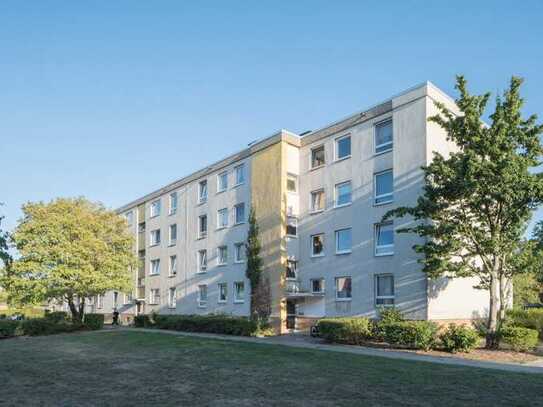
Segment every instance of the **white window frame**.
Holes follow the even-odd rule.
[[[159,199],[152,201],[150,205],[150,218],[153,218],[159,216],[161,212],[161,200]]]
[[[128,293],[124,293],[124,297],[123,302],[124,305],[128,305],[133,303],[133,296],[132,292]]]
[[[177,306],[177,292],[176,287],[170,287],[168,293],[168,307],[171,309],[175,309]]]
[[[241,185],[245,183],[245,164],[241,164],[234,167],[235,184],[234,187],[237,186]],[[238,175],[241,174],[241,177]]]
[[[351,134],[345,134],[345,135],[335,138],[334,143],[334,161],[341,161],[350,158],[352,155],[352,141]],[[350,139],[350,149],[349,154],[343,157],[339,157],[339,143],[341,140],[348,139],[346,138]]]
[[[150,289],[149,294],[149,305],[159,305],[160,303],[160,289]]]
[[[207,271],[208,266],[207,249],[202,249],[197,251],[197,273],[206,273]],[[201,258],[205,259],[205,263],[201,260],[203,259]],[[202,258],[202,253],[204,255]]]
[[[132,210],[127,212],[124,215],[126,221],[129,227],[133,225],[133,216],[134,214]]]
[[[309,160],[310,158],[310,168],[311,170],[321,168],[325,166],[326,164],[326,151],[325,146],[326,145],[322,144],[311,148],[310,153]],[[313,155],[315,151],[321,149],[322,147],[324,158],[324,163],[316,166],[313,166]]]
[[[160,258],[154,258],[156,259],[151,259],[150,262],[149,276],[156,276],[160,275]],[[155,273],[155,269],[154,264],[155,264],[159,265],[156,267],[157,271]]]
[[[170,255],[169,258],[169,277],[175,277],[177,274],[177,255]]]
[[[169,194],[169,215],[173,215],[177,212],[178,202],[178,196],[177,192],[173,192]]]
[[[218,174],[217,175],[217,193],[221,193],[226,191],[228,188],[228,171],[224,171]],[[225,183],[224,181],[224,186],[221,186],[221,181],[223,178],[224,176]]]
[[[224,229],[228,227],[228,208],[222,208],[218,210],[217,211],[217,230],[219,230]],[[225,221],[224,225],[221,223],[222,219],[221,219],[222,217]]]
[[[374,206],[378,206],[388,204],[393,202],[394,200],[394,176],[392,168],[387,170],[383,171],[374,174]],[[377,193],[377,177],[390,172],[392,175],[392,192],[383,194],[378,196]],[[390,196],[390,199],[385,201],[377,202],[378,199],[386,198]]]
[[[396,294],[395,285],[395,279],[393,273],[383,273],[379,274],[374,274],[374,302],[376,307],[395,307],[395,292]],[[393,295],[378,295],[378,279],[381,277],[392,277],[392,289]],[[378,300],[389,300],[391,299],[393,300],[392,304],[378,304]]]
[[[352,253],[352,228],[343,228],[335,231],[335,252],[337,255],[348,254]],[[339,233],[345,231],[350,231],[351,235],[351,249],[339,250],[338,244],[339,246],[339,241],[338,236],[339,238]]]
[[[340,183],[337,183],[334,188],[334,208],[339,208],[351,205],[352,203],[352,193],[353,195],[352,187],[352,183],[351,179]],[[339,192],[338,194],[339,187],[343,186],[349,184],[350,188],[350,199],[347,203],[338,204]]]
[[[299,180],[297,175],[296,174],[288,173],[287,176],[287,182],[286,189],[287,193],[292,194],[298,194],[299,186]],[[293,191],[288,189],[288,183],[289,181],[293,181],[294,183],[294,187],[295,189]]]
[[[234,206],[234,211],[233,209],[234,215],[234,225],[239,225],[245,223],[245,203],[243,202],[235,205]],[[243,209],[243,216],[241,220],[239,218],[238,220],[238,215],[237,211],[238,207],[242,207]]]
[[[240,304],[245,302],[245,283],[242,281],[237,281],[233,283],[234,291],[234,301],[232,301],[236,304]],[[242,285],[243,287],[243,298],[238,298],[237,294],[239,293],[238,292],[236,288],[238,285]]]
[[[176,244],[177,240],[177,232],[178,232],[177,228],[177,224],[170,224],[168,228],[169,234],[169,245],[172,246]],[[175,229],[175,238],[172,238],[172,229]]]
[[[104,296],[102,294],[98,294],[96,297],[96,307],[97,309],[101,309],[103,308],[103,304]]]
[[[198,202],[201,204],[207,202],[208,197],[209,193],[208,184],[207,180],[203,180],[198,183]],[[205,194],[203,194],[203,191],[205,191]],[[204,188],[205,185],[205,190]]]
[[[325,255],[325,234],[323,233],[318,233],[310,236],[310,249],[311,257],[324,257]],[[313,241],[314,237],[318,237],[316,236],[320,236],[322,237],[321,242],[322,240],[322,249],[321,253],[315,254],[313,248],[314,248]]]
[[[202,239],[206,237],[207,237],[208,228],[209,228],[207,216],[207,214],[203,214],[198,216],[198,239]],[[201,230],[202,220],[204,217],[206,221],[206,227],[204,231]]]
[[[352,301],[352,294],[353,289],[352,278],[351,276],[340,276],[335,278],[335,301],[341,302],[342,301]],[[351,296],[349,297],[338,297],[338,291],[339,293],[338,286],[338,281],[341,279],[350,279],[351,283]]]
[[[161,243],[161,230],[159,229],[155,229],[150,231],[150,245],[151,247],[160,245]]]
[[[312,294],[324,294],[325,292],[325,279],[323,278],[316,278],[314,279],[310,279],[310,283],[311,291]],[[321,290],[319,291],[314,291],[313,286],[313,282],[316,281],[320,281]]]
[[[207,306],[208,298],[208,294],[207,285],[205,284],[202,284],[198,285],[198,296],[197,301],[199,309],[200,308],[206,308]],[[205,299],[202,298],[202,292],[205,292]],[[201,289],[204,288],[204,290]]]
[[[218,283],[218,303],[222,303],[221,304],[227,303],[228,299],[228,283]],[[221,299],[221,289],[223,288],[225,289],[224,294],[225,294],[225,298],[223,299]]]
[[[394,238],[394,226],[392,221],[387,222],[375,224],[374,229],[374,255],[378,257],[385,256],[390,256],[394,255],[394,242],[390,245],[379,245],[379,237],[380,231],[383,226],[392,226],[393,240]]]
[[[374,153],[377,155],[383,154],[389,152],[393,150],[394,131],[394,127],[392,118],[388,118],[374,124],[373,128],[374,136],[373,138],[374,142]],[[377,128],[385,125],[390,122],[392,129],[392,141],[384,143],[377,145]],[[384,147],[386,147],[380,151],[377,150]]]
[[[324,187],[310,192],[310,199],[311,213],[318,213],[323,212],[326,208],[326,196]],[[323,205],[322,209],[315,209],[314,200],[314,195],[318,193],[322,193],[323,195]]]
[[[228,247],[227,245],[223,245],[218,247],[217,248],[217,266],[226,266],[228,263]],[[224,261],[222,261],[221,256],[223,249],[224,249],[225,256]]]
[[[297,235],[298,229],[298,218],[294,216],[287,216],[286,223],[286,229],[285,233],[287,237],[296,238],[298,237],[298,233]],[[296,234],[291,234],[287,231],[289,231],[288,226],[294,226],[296,231]]]
[[[239,242],[234,244],[234,263],[243,263],[245,262],[245,258],[244,253],[245,245],[243,242]],[[239,254],[237,253],[242,253],[241,257],[237,255]]]

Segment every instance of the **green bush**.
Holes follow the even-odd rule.
[[[154,315],[154,327],[161,329],[165,329],[181,331],[209,333],[243,336],[253,336],[257,334],[259,327],[256,322],[245,317],[237,317],[222,315]],[[266,328],[261,325],[260,329]]]
[[[499,334],[500,340],[511,346],[515,351],[527,351],[532,349],[536,347],[538,343],[538,331],[534,329],[512,326],[505,326],[500,329]]]
[[[0,338],[7,338],[17,336],[21,334],[20,327],[20,322],[18,321],[6,320],[0,320]]]
[[[53,312],[47,312],[44,314],[44,318],[50,321],[55,322],[68,321],[70,317],[69,316],[67,312],[61,311],[55,311]]]
[[[429,350],[436,344],[438,326],[434,323],[429,321],[401,321],[399,322],[392,322],[384,325],[384,340],[391,345],[397,345],[417,349]]]
[[[103,328],[104,324],[104,315],[102,314],[95,314],[89,313],[91,314],[85,314],[84,317],[84,325],[90,329],[93,330],[98,330]]]
[[[153,324],[149,316],[150,315],[138,315],[134,317],[134,326],[138,328],[146,328],[153,327]]]
[[[374,327],[374,335],[376,339],[380,340],[384,340],[385,330],[385,326],[391,323],[399,322],[404,321],[404,317],[400,311],[394,307],[382,307],[378,309],[379,316],[379,320],[375,322]]]
[[[319,320],[317,324],[320,336],[329,342],[333,342],[357,345],[362,344],[373,337],[373,324],[368,318],[358,317],[343,317],[341,318],[326,318]]]
[[[458,325],[451,323],[445,331],[440,336],[441,344],[446,351],[453,353],[460,352],[464,352],[468,353],[476,347],[479,342],[479,335],[475,329],[462,325]]]
[[[54,322],[49,320],[45,318],[36,318],[22,321],[21,324],[22,331],[24,335],[34,336],[47,335],[68,332],[72,332],[77,331],[83,329],[83,326],[79,324],[74,324],[67,322],[63,321],[59,322]]]
[[[506,317],[507,325],[515,326],[533,329],[537,330],[539,332],[539,336],[543,339],[543,309],[534,309],[525,310],[521,309],[507,310]]]

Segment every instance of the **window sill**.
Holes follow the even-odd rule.
[[[393,256],[394,254],[394,252],[389,252],[385,253],[375,253],[374,256],[376,257],[380,257]]]
[[[160,305],[158,303],[150,302],[149,301],[148,305]]]
[[[228,265],[227,263],[221,263],[216,265],[218,266],[216,267],[224,267]]]
[[[351,158],[352,156],[353,155],[350,155],[340,158],[335,159],[333,163],[338,163]]]
[[[373,156],[375,157],[386,154],[393,151],[393,147],[391,145],[391,148],[386,150],[381,151],[379,152],[375,151]]]
[[[393,200],[389,200],[391,201],[380,202],[378,203],[374,201],[373,207],[374,205],[374,207],[381,206],[393,203],[395,201]]]
[[[233,303],[236,304],[243,304],[244,302],[244,300],[234,300]]]
[[[313,254],[309,257],[314,258],[318,258],[323,257],[326,255],[324,254],[316,254],[318,255]]]
[[[196,240],[202,240],[206,238],[207,237],[207,233],[206,235],[200,236],[197,237]]]
[[[176,246],[176,242],[171,242],[173,243],[169,243],[168,247],[171,247]]]
[[[336,298],[335,301],[338,302],[351,302],[352,300],[352,298]]]
[[[296,235],[286,234],[285,237],[290,238],[296,239],[299,237]]]
[[[155,243],[157,244],[150,244],[149,247],[155,247],[160,245],[160,243]]]
[[[352,252],[352,250],[346,250],[344,251],[336,251],[335,255],[344,255],[351,254]]]
[[[309,212],[310,215],[314,215],[319,214],[325,211],[323,210],[325,209],[319,209],[317,210],[313,210]]]
[[[227,302],[227,300],[220,300],[216,303],[221,304],[226,304]]]
[[[311,292],[311,294],[320,296],[324,296],[325,295],[325,291],[321,291],[319,292]]]
[[[228,228],[228,226],[223,226],[216,228],[216,231],[220,231]]]
[[[160,273],[156,273],[158,274],[149,274],[149,278],[150,277],[160,276]]]
[[[177,214],[177,211],[176,211],[169,213],[168,216],[173,216]]]
[[[195,273],[197,274],[206,274],[207,272],[207,270],[200,270]]]
[[[157,214],[155,215],[149,216],[149,219],[153,219],[159,217],[160,215],[161,214]]]
[[[222,194],[223,193],[227,191],[227,187],[226,189],[218,190],[216,191],[216,195]]]
[[[234,261],[234,264],[243,264],[246,262],[244,260],[240,260],[238,261]]]
[[[177,277],[177,274],[171,274],[173,275],[168,275],[168,278],[173,278]]]
[[[203,309],[207,308],[207,306],[205,303],[204,305],[198,304],[198,308]]]
[[[200,200],[197,202],[197,206],[200,206],[207,203],[207,199],[205,200]]]
[[[245,224],[245,221],[240,221],[242,222],[238,222],[234,223],[233,227],[234,226],[237,226]]]
[[[323,164],[315,167],[311,167],[310,170],[311,171],[317,170],[325,167],[326,164]]]
[[[351,202],[339,205],[334,205],[334,209],[335,209],[351,206],[352,204],[352,200]]]
[[[176,306],[172,306],[170,305],[169,304],[168,309],[176,309]]]
[[[242,183],[234,184],[231,189],[234,189],[239,187],[245,184],[245,182],[240,182]]]

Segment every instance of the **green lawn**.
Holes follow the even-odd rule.
[[[70,406],[107,405],[245,406],[262,405],[301,406],[372,405],[457,405],[520,406],[543,405],[543,375],[518,374],[495,371],[292,348],[271,345],[240,343],[182,337],[158,333],[108,332],[75,334],[0,341],[0,405],[66,405]]]

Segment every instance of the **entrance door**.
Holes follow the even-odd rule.
[[[137,315],[141,315],[145,313],[144,308],[144,303],[142,301],[138,301],[137,304],[137,308],[136,313]]]
[[[286,311],[287,315],[286,320],[286,328],[289,330],[294,330],[295,328],[296,309],[296,305],[294,301],[290,300],[286,300]]]

